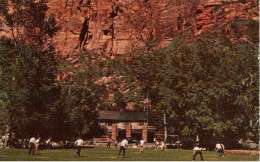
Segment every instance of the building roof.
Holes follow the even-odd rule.
[[[99,115],[101,115],[97,118],[100,120],[112,120],[129,121],[146,121],[147,119],[147,112],[133,112],[127,111],[129,112],[125,111],[99,111]]]

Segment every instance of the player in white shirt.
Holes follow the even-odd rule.
[[[35,146],[35,142],[36,140],[33,136],[31,139],[30,137],[29,144],[29,153],[30,155],[32,151],[32,155],[34,155]]]
[[[76,155],[80,156],[80,154],[81,148],[84,143],[84,142],[81,138],[80,136],[78,139],[78,140],[75,141],[76,149],[77,147],[77,152],[75,153],[75,157]]]
[[[219,158],[220,156],[221,158],[223,151],[221,144],[218,142],[216,145],[215,149],[216,151],[216,155],[219,154]]]
[[[145,142],[142,138],[140,141],[140,152],[143,153],[144,149],[144,142]]]
[[[202,150],[201,152],[202,148],[199,147],[199,144],[195,144],[195,146],[193,150],[193,160],[194,162],[197,155],[198,154],[200,154],[201,160],[202,161],[203,161]]]
[[[119,152],[118,157],[119,159],[122,149],[123,151],[123,159],[125,155],[125,147],[126,149],[128,145],[128,141],[125,139],[123,140],[122,140]]]

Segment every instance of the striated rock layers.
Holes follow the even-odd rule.
[[[259,21],[258,1],[256,0],[49,0],[47,14],[55,14],[58,24],[61,28],[53,38],[49,42],[53,43],[56,49],[63,57],[69,57],[83,50],[100,53],[104,53],[111,57],[126,53],[136,48],[147,50],[151,50],[165,46],[170,43],[175,36],[180,33],[191,33],[196,37],[202,32],[235,20],[250,20]],[[1,29],[0,35],[5,35]]]
[[[64,56],[73,54],[83,50],[100,53],[104,53],[110,56],[114,56],[128,52],[133,49],[138,47],[149,48],[149,43],[156,42],[156,47],[163,47],[169,43],[177,33],[184,32],[191,32],[195,37],[204,31],[236,19],[250,19],[258,21],[258,4],[256,0],[248,0],[244,1],[238,0],[51,0],[48,4],[49,8],[48,13],[55,13],[58,23],[62,28],[52,40],[57,50],[61,52]]]
[[[189,12],[196,10],[199,4],[199,0],[193,0],[190,2],[183,2],[176,0],[51,0],[48,5],[50,8],[48,12],[56,14],[57,21],[62,28],[53,39],[53,42],[58,50],[63,54],[69,54],[69,55],[84,49],[88,51],[101,53],[102,52],[110,56],[114,56],[119,54],[123,54],[137,47],[142,47],[146,46],[148,42],[163,38],[168,39],[172,37],[173,33],[181,29],[184,14],[190,14]]]

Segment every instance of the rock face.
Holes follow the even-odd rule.
[[[191,33],[196,37],[203,32],[213,28],[235,20],[250,20],[259,21],[258,0],[49,0],[48,4],[49,8],[46,14],[55,14],[57,22],[61,29],[50,41],[60,53],[63,57],[68,57],[84,50],[91,52],[104,53],[111,57],[126,53],[136,48],[143,50],[151,50],[168,45],[177,34],[182,33]],[[5,34],[0,30],[1,36]]]
[[[167,45],[174,37],[174,35],[180,32],[192,32],[195,37],[202,32],[227,22],[237,19],[250,19],[258,21],[259,12],[258,11],[258,5],[256,0],[249,0],[245,1],[237,0],[152,0],[66,0],[51,0],[48,5],[50,8],[48,12],[56,14],[57,20],[62,28],[53,39],[56,49],[64,55],[68,55],[76,53],[82,50],[86,50],[92,52],[104,53],[110,56],[114,56],[126,53],[135,48],[139,47],[148,48],[153,42],[157,42],[156,47],[158,48]]]
[[[184,2],[175,0],[65,0],[51,0],[48,5],[50,8],[48,12],[56,14],[56,17],[59,23],[62,28],[53,39],[53,42],[58,50],[64,55],[78,52],[80,50],[84,50],[101,53],[102,52],[110,56],[114,56],[119,54],[123,54],[137,47],[142,47],[147,46],[147,42],[150,42],[164,38],[168,39],[172,37],[175,32],[181,29],[185,13],[187,16],[187,14],[197,8],[199,4],[199,0],[196,0]]]
[[[209,0],[205,3],[203,3],[198,7],[196,17],[196,27],[198,32],[194,34],[196,35],[200,34],[200,33],[213,28],[214,27],[220,26],[229,22],[237,20],[249,20],[258,21],[259,15],[259,10],[257,1],[253,0]]]
[[[147,46],[147,42],[150,42],[164,38],[168,39],[172,37],[175,32],[181,29],[184,17],[184,14],[188,14],[197,8],[199,4],[199,0],[192,0],[192,2],[187,2],[183,3],[176,0],[65,0],[52,0],[47,4],[50,8],[48,12],[56,14],[57,21],[62,28],[53,39],[53,42],[58,50],[64,55],[75,53],[81,50],[85,50],[93,52],[104,53],[110,56],[114,56],[119,54],[123,54],[137,47],[142,47]]]

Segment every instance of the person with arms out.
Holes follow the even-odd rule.
[[[77,153],[76,151],[75,156],[78,156],[76,155],[80,156],[80,152],[83,144],[85,142],[80,138],[82,137],[78,137],[78,140],[75,141],[76,149],[77,147]]]
[[[118,157],[119,159],[122,149],[123,151],[123,159],[125,155],[125,147],[126,149],[128,145],[128,141],[125,139],[123,140],[122,140],[119,152]]]
[[[201,160],[202,161],[203,161],[202,150],[201,152],[202,148],[200,148],[198,144],[195,144],[193,151],[193,160],[194,162],[197,155],[198,154],[200,154]]]
[[[143,154],[144,148],[144,142],[146,142],[142,139],[141,138],[140,145],[140,153]]]
[[[30,137],[29,144],[29,153],[30,155],[32,151],[32,155],[34,155],[35,146],[35,142],[36,140],[33,136],[31,139]]]

